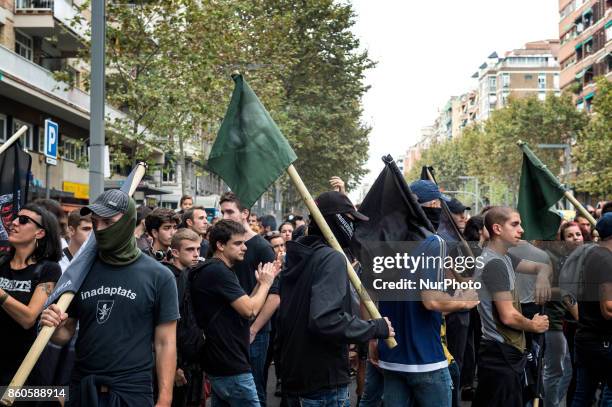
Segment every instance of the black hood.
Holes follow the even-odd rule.
[[[307,262],[312,256],[316,249],[322,246],[327,246],[324,239],[319,236],[303,236],[296,240],[288,241],[286,244],[286,254],[285,263],[283,271],[283,278],[289,280],[293,280],[297,278]]]

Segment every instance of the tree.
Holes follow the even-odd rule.
[[[612,193],[612,85],[607,79],[600,77],[597,81],[597,93],[593,100],[593,114],[589,123],[584,130],[578,133],[575,147],[572,152],[578,169],[575,186],[578,191],[588,192],[603,198],[609,197]]]

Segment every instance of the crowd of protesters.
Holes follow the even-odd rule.
[[[221,217],[213,219],[189,196],[181,197],[179,210],[139,206],[122,191],[108,190],[89,205],[67,214],[55,200],[37,200],[21,208],[9,228],[9,249],[0,259],[0,386],[8,385],[36,337],[37,325],[57,327],[26,385],[70,386],[70,397],[50,404],[81,406],[204,406],[208,397],[213,406],[267,406],[268,373],[274,364],[277,403],[284,406],[348,406],[355,364],[359,406],[457,406],[469,400],[475,406],[522,406],[541,396],[544,406],[611,406],[612,398],[612,203],[601,202],[591,213],[598,221],[595,227],[579,213],[573,221],[560,223],[557,242],[525,242],[518,211],[505,207],[488,207],[470,218],[469,207],[443,194],[433,182],[421,180],[409,186],[429,222],[437,229],[445,204],[471,252],[484,260],[481,265],[460,275],[441,266],[422,267],[414,276],[435,283],[448,277],[482,282],[482,290],[421,290],[420,301],[380,301],[381,319],[369,320],[347,278],[347,262],[358,264],[349,248],[356,223],[369,221],[347,198],[341,178],[330,180],[332,191],[321,194],[315,201],[346,255],[332,249],[314,220],[291,214],[279,226],[272,215],[257,216],[230,191],[220,196]],[[65,314],[55,304],[43,311],[43,306],[63,272],[70,266],[92,231],[98,244],[98,258]],[[558,289],[561,269],[580,251],[584,296],[571,301]],[[443,233],[430,235],[420,246],[427,254],[443,256],[463,254],[459,244]],[[391,350],[383,341],[394,336],[399,345]]]

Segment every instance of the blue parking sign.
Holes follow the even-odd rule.
[[[59,129],[58,124],[48,119],[45,122],[45,144],[44,142],[45,150],[45,156],[54,160],[57,158],[57,149],[59,138]]]

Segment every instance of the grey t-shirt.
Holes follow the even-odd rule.
[[[97,260],[76,295],[68,311],[69,316],[77,318],[80,325],[78,338],[76,344],[76,361],[74,370],[77,377],[93,374],[103,374],[109,376],[120,376],[152,371],[153,361],[152,345],[156,326],[162,323],[179,319],[177,288],[173,274],[169,269],[148,256],[142,255],[133,263],[126,266],[113,266]]]
[[[519,245],[509,248],[508,253],[522,260],[526,260],[539,263],[550,264],[550,257],[546,252],[534,246],[530,243],[522,240]],[[521,304],[531,303],[535,302],[535,291],[536,275],[530,274],[517,273],[516,278],[516,287]]]

